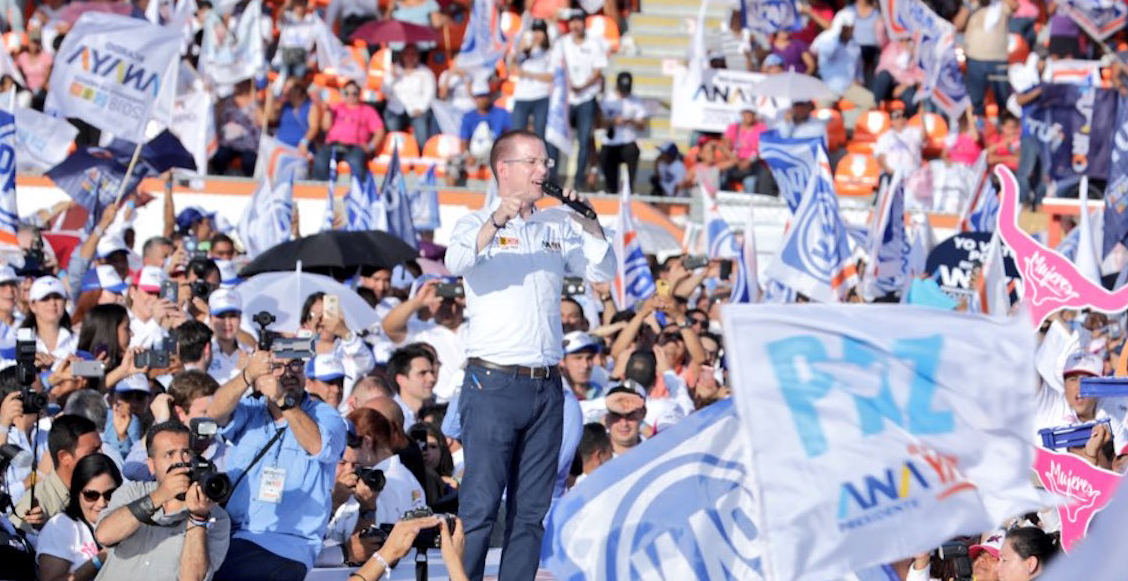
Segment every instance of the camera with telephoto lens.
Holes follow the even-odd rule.
[[[36,374],[35,358],[37,349],[34,331],[28,328],[23,328],[18,330],[16,345],[17,376],[24,414],[38,414],[45,410],[48,404],[46,395],[32,389]]]
[[[174,464],[168,469],[188,468],[189,481],[199,484],[202,493],[213,502],[220,503],[225,502],[232,492],[232,482],[226,474],[218,471],[214,463],[204,458],[202,454],[211,444],[218,432],[218,424],[210,418],[193,418],[190,422],[189,446],[193,455],[190,461]],[[179,495],[178,500],[184,501],[186,495]]]
[[[382,469],[370,468],[366,468],[357,466],[354,471],[359,480],[364,482],[367,487],[374,492],[379,492],[383,490],[386,484],[386,478]]]

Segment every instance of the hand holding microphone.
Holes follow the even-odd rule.
[[[541,183],[541,188],[543,193],[559,200],[588,219],[597,220],[598,216],[592,208],[581,201],[577,193],[570,191],[568,196],[561,186],[552,182],[546,180]]]

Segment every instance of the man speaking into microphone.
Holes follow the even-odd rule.
[[[603,282],[614,278],[614,254],[597,221],[563,207],[539,210],[535,207],[554,160],[548,159],[544,142],[536,133],[518,129],[501,135],[491,148],[490,165],[499,188],[495,203],[461,218],[454,227],[444,262],[452,274],[464,277],[468,329],[465,377],[458,405],[466,470],[460,489],[460,515],[466,529],[464,563],[470,579],[482,579],[490,534],[503,492],[507,490],[506,535],[498,578],[508,581],[533,580],[537,569],[544,530],[542,523],[551,501],[563,425],[563,392],[557,367],[562,355],[562,326],[559,307],[565,274]],[[566,201],[579,202],[576,192],[567,189],[561,194]]]

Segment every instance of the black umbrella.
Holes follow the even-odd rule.
[[[417,251],[397,237],[382,231],[328,231],[276,245],[257,257],[239,272],[243,278],[266,272],[293,271],[301,261],[303,271],[320,272],[334,275],[353,272],[360,267],[390,268],[418,257]]]

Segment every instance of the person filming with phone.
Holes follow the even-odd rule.
[[[536,209],[545,188],[559,188],[546,182],[551,163],[543,139],[530,131],[516,130],[503,134],[493,145],[489,160],[499,191],[493,204],[463,217],[455,224],[444,263],[453,275],[463,277],[468,325],[466,370],[458,406],[467,469],[460,490],[460,515],[466,524],[466,550],[463,561],[470,579],[481,579],[492,526],[505,488],[521,493],[507,495],[507,525],[499,578],[507,580],[531,580],[535,577],[544,529],[543,521],[551,500],[562,436],[564,396],[558,366],[562,356],[563,332],[559,307],[565,274],[603,283],[615,275],[614,254],[597,220],[563,208]],[[562,190],[564,203],[581,204],[575,190]]]

